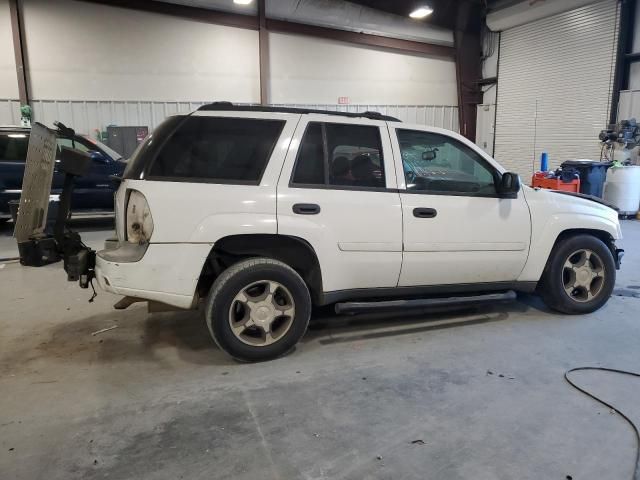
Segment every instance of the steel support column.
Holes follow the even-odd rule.
[[[456,60],[456,73],[458,92],[458,100],[460,133],[470,140],[475,142],[476,137],[477,105],[482,103],[482,94],[479,82],[482,75],[481,68],[482,48],[480,32],[480,27],[483,16],[479,5],[466,1],[459,4],[456,25],[454,36]]]
[[[29,104],[30,98],[30,93],[27,68],[27,58],[26,54],[24,30],[23,25],[24,25],[22,11],[22,6],[20,0],[9,0],[10,17],[11,23],[13,43],[17,77],[19,96],[19,100],[22,106]]]
[[[260,91],[260,103],[263,105],[268,105],[269,101],[269,80],[270,76],[269,63],[269,40],[266,19],[266,0],[258,0],[259,43],[259,69]]]
[[[640,60],[640,56],[632,53],[633,45],[633,35],[636,7],[636,0],[620,0],[620,11],[618,41],[616,56],[616,63],[613,81],[610,108],[609,123],[616,123],[617,119],[618,107],[620,91],[629,88],[629,79],[631,63]]]

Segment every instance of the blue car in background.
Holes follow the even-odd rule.
[[[73,139],[58,137],[56,161],[58,161],[62,146],[71,147],[73,142],[75,148],[91,155],[92,163],[87,175],[76,179],[71,205],[71,213],[95,214],[112,213],[114,208],[114,192],[117,186],[109,176],[121,176],[126,165],[123,157],[102,143],[87,137],[76,135]],[[0,223],[11,218],[9,202],[13,200],[19,200],[21,192],[30,132],[30,128],[14,126],[6,127],[0,126]],[[52,195],[61,193],[64,181],[64,174],[55,169],[52,183]]]

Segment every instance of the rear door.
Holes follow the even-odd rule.
[[[388,131],[385,122],[328,115],[303,115],[296,129],[278,184],[278,233],[302,238],[309,242],[318,256],[322,272],[323,290],[327,292],[366,288],[395,287],[398,281],[402,259],[402,215]]]

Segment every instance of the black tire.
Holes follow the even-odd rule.
[[[248,362],[264,361],[274,359],[288,353],[293,348],[306,332],[311,313],[312,305],[309,291],[303,280],[297,272],[283,262],[267,258],[253,258],[236,263],[221,273],[212,286],[206,302],[206,321],[213,339],[221,349],[236,360]],[[280,283],[290,292],[295,306],[295,311],[290,327],[282,337],[270,345],[254,346],[244,343],[233,333],[229,319],[233,298],[248,285],[262,281],[272,281]]]
[[[608,301],[614,288],[616,277],[616,268],[612,252],[604,242],[595,236],[584,234],[578,234],[560,240],[555,246],[546,265],[539,290],[542,299],[551,309],[567,314],[582,314],[594,312],[600,308]],[[582,249],[590,250],[597,255],[602,262],[603,272],[603,284],[597,293],[591,300],[577,301],[565,291],[563,276],[565,263],[573,253]]]

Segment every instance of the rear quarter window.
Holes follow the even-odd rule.
[[[207,117],[191,116],[184,121],[162,147],[152,165],[147,178],[152,179],[181,181],[199,181],[219,183],[258,184],[281,132],[285,122],[280,120],[269,120],[221,117]]]

